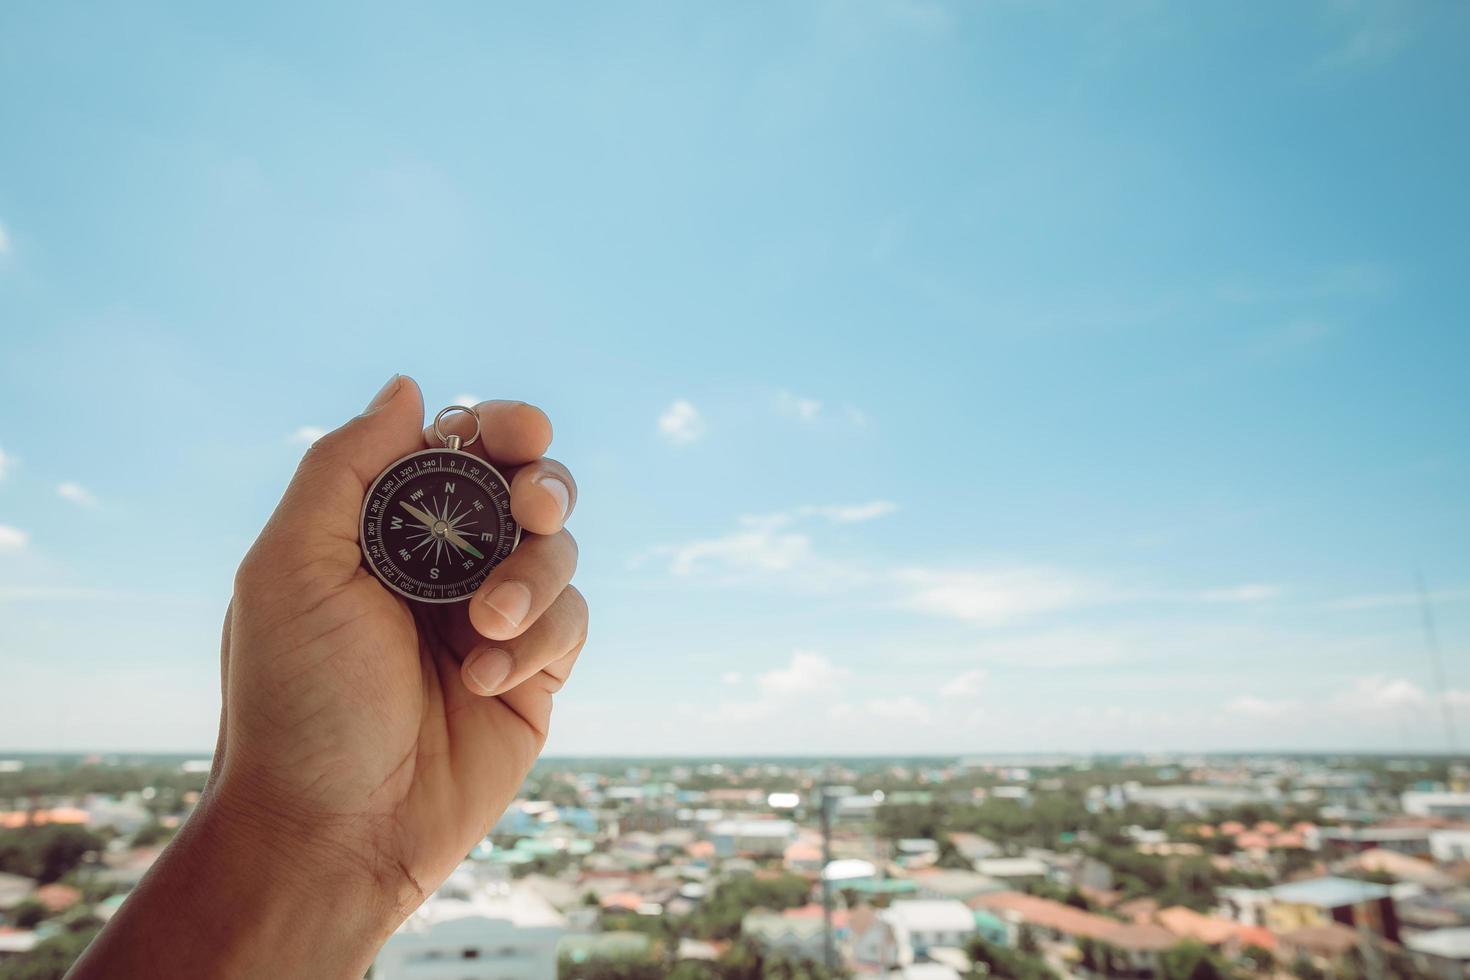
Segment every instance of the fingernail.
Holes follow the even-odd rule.
[[[494,693],[510,674],[514,661],[506,651],[496,648],[474,652],[466,662],[465,670],[479,694],[486,695]]]
[[[368,405],[365,414],[376,410],[388,402],[396,392],[401,380],[401,374],[394,374],[383,386]]]
[[[518,627],[529,611],[531,602],[531,592],[524,584],[517,582],[505,582],[493,589],[484,599],[485,604],[502,616],[510,628]]]
[[[536,482],[553,497],[559,507],[559,519],[565,519],[567,512],[570,498],[569,489],[563,481],[553,476],[544,476]]]

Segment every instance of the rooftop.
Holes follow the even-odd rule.
[[[1378,900],[1389,896],[1391,890],[1384,885],[1352,879],[1329,876],[1280,885],[1268,890],[1274,899],[1283,903],[1310,905],[1328,909]]]

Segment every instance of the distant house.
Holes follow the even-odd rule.
[[[1446,928],[1406,936],[1404,943],[1420,966],[1427,971],[1446,980],[1461,980],[1470,975],[1470,928]]]
[[[1130,975],[1155,976],[1160,974],[1160,957],[1162,953],[1180,942],[1179,937],[1162,926],[1152,923],[1120,924],[1104,936],[1101,941],[1123,956],[1127,964],[1127,971]]]
[[[851,911],[848,919],[847,966],[855,975],[889,977],[890,971],[914,963],[914,952],[906,934],[888,917],[881,915],[870,906],[861,905]]]
[[[1335,975],[1341,960],[1362,943],[1363,938],[1356,930],[1337,922],[1328,922],[1285,932],[1279,935],[1279,953],[1288,964],[1299,959],[1305,959],[1331,975]]]
[[[1009,891],[980,896],[965,903],[973,910],[987,912],[1005,922],[1012,928],[1006,941],[1007,945],[1015,945],[1018,939],[1019,927],[1024,925],[1041,939],[1074,943],[1082,939],[1101,940],[1120,926],[1119,922],[1063,903],[1015,891]]]
[[[710,827],[710,839],[718,856],[729,857],[737,855],[782,856],[786,848],[795,838],[795,826],[790,820],[721,820]]]
[[[934,868],[912,873],[910,878],[917,886],[917,897],[925,899],[946,899],[964,902],[981,895],[1010,890],[1010,886],[1001,880],[976,872],[960,870]]]
[[[557,944],[565,929],[565,920],[537,892],[510,882],[499,867],[468,863],[461,865],[385,943],[373,965],[373,980],[429,980],[451,976],[457,980],[495,980],[511,976],[525,980],[553,980],[557,974]]]
[[[1404,813],[1415,816],[1451,818],[1457,820],[1470,820],[1470,792],[1432,791],[1407,791],[1402,794],[1400,799],[1401,807]]]
[[[932,947],[963,947],[976,932],[976,923],[972,911],[964,903],[954,900],[898,900],[881,914],[907,939],[917,957],[924,958]]]
[[[950,835],[950,841],[961,856],[972,862],[999,855],[1002,851],[998,844],[980,835],[967,832],[955,832]]]
[[[1266,907],[1264,924],[1276,932],[1281,933],[1334,922],[1350,928],[1363,927],[1391,941],[1399,941],[1399,925],[1390,889],[1384,885],[1346,878],[1328,876],[1280,885],[1267,890],[1271,903]]]
[[[1046,880],[1049,873],[1048,865],[1036,858],[1021,857],[1019,858],[990,858],[976,862],[975,870],[981,875],[1001,881],[1011,888],[1017,888]]]
[[[758,909],[745,914],[741,924],[741,936],[757,944],[764,950],[797,959],[822,960],[824,953],[825,922],[820,914],[791,916],[763,909]],[[836,938],[834,921],[834,943]]]
[[[6,911],[14,907],[31,896],[37,886],[37,882],[31,878],[13,874],[0,872],[0,911]]]

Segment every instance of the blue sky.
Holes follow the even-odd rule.
[[[214,740],[218,628],[234,569],[316,428],[340,424],[396,370],[416,376],[433,406],[461,396],[526,398],[545,407],[582,489],[575,521],[594,633],[553,723],[552,753],[976,752],[1025,749],[1444,748],[1446,737],[1413,587],[1417,569],[1430,585],[1461,747],[1470,744],[1470,391],[1464,277],[1470,253],[1470,8],[1460,4],[1076,5],[875,3],[530,6],[253,5],[249,8],[6,6],[0,21],[0,748],[206,749]],[[171,537],[146,515],[163,505],[190,528]]]

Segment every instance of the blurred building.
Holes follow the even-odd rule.
[[[501,867],[465,862],[385,943],[373,965],[373,980],[499,980],[513,976],[517,980],[554,980],[557,974],[557,944],[565,930],[565,919],[535,890],[510,881]]]

